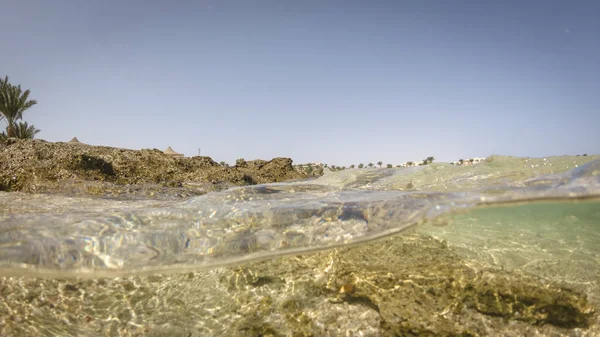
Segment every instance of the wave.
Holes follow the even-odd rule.
[[[592,161],[562,173],[533,175],[525,169],[535,169],[534,165],[552,164],[553,160],[498,159],[477,167],[467,168],[441,164],[405,169],[352,170],[324,176],[311,182],[280,183],[236,188],[176,202],[146,200],[130,201],[0,193],[0,204],[3,214],[0,220],[0,276],[20,275],[58,277],[84,276],[96,277],[154,273],[168,273],[215,268],[290,254],[297,254],[357,244],[410,230],[420,223],[473,208],[512,203],[531,203],[544,200],[568,201],[600,198],[600,160]],[[517,164],[526,167],[514,169]]]

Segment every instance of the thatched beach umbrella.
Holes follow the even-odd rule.
[[[176,152],[169,146],[165,151],[162,151],[166,154],[175,157],[183,157],[184,155],[180,153]]]
[[[68,143],[79,144],[84,144],[80,142],[77,137],[73,137]]]

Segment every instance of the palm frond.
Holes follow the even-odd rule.
[[[15,131],[17,126],[16,121],[23,118],[23,112],[37,104],[37,100],[29,100],[30,90],[23,91],[20,85],[13,85],[8,82],[8,77],[6,76],[4,80],[0,80],[0,115],[8,122],[7,132],[7,136],[12,137],[16,136]]]
[[[29,126],[27,122],[21,122],[17,123],[13,123],[14,137],[21,139],[34,139],[36,134],[40,132],[42,130],[36,129],[34,125],[30,125]],[[7,134],[8,132],[8,127],[7,129]]]

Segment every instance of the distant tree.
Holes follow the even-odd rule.
[[[342,168],[340,169],[345,170],[346,168],[346,166],[342,166]]]
[[[587,154],[583,154],[583,156],[589,156]]]
[[[22,119],[24,110],[25,111],[37,103],[37,100],[28,100],[30,94],[29,90],[22,91],[20,84],[16,86],[8,82],[8,78],[6,75],[5,79],[0,79],[0,111],[1,115],[0,119],[6,119],[7,125],[7,129],[6,133],[7,137],[16,137],[16,132],[15,128],[18,127],[17,120]]]
[[[334,170],[335,171],[337,167],[335,166],[337,165],[332,165],[330,166],[331,170]]]
[[[393,168],[393,165],[391,164],[387,164],[387,168]]]
[[[313,167],[310,165],[308,165],[307,169],[306,167],[306,172],[309,173],[309,174],[313,172]]]
[[[364,168],[364,164],[362,163],[361,162],[358,166],[359,170],[360,169]]]
[[[406,164],[406,166],[410,167],[414,166],[415,163],[411,161],[408,161]]]
[[[223,161],[222,161],[219,163],[221,166],[225,166],[227,164]]]
[[[475,162],[474,161],[474,158],[470,158],[469,161],[471,163]]]
[[[418,165],[427,165],[428,163],[427,159],[425,159]]]
[[[353,163],[351,166],[350,164],[350,169],[354,169],[355,167],[355,166]]]
[[[369,163],[368,165],[371,169],[374,165],[373,163]]]
[[[323,167],[326,168],[328,167],[328,164],[324,164]]]
[[[428,157],[426,158],[428,159],[426,159],[428,163],[434,163],[432,162],[436,159],[432,156]]]
[[[381,167],[383,163],[382,161],[378,161],[377,164],[380,168],[381,168]]]
[[[464,164],[464,159],[459,159],[459,164],[462,165]]]

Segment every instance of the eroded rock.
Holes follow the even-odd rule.
[[[231,186],[266,183],[305,178],[306,176],[293,168],[291,158],[275,158],[269,161],[262,160],[244,161],[244,166],[226,167],[218,164],[208,157],[174,158],[156,149],[131,150],[102,146],[94,146],[78,143],[47,142],[42,140],[11,140],[0,145],[0,191],[51,192],[64,190],[63,184],[70,185],[72,193],[131,195],[130,192],[120,192],[125,186],[138,185],[152,185],[175,189],[179,188],[181,194],[194,195]],[[143,195],[147,196],[155,192],[148,192]],[[197,187],[204,184],[201,189]],[[160,189],[155,193],[161,193]]]
[[[543,283],[535,276],[498,269],[476,269],[443,242],[423,235],[410,234],[349,248],[336,249],[299,256],[290,256],[228,268],[171,275],[157,275],[107,279],[70,279],[0,278],[0,298],[6,305],[0,307],[0,335],[36,335],[35,331],[51,331],[65,335],[109,334],[115,329],[126,335],[257,336],[343,336],[352,335],[375,336],[480,336],[567,335],[575,329],[593,337],[598,332],[586,330],[595,312],[584,295],[551,283]]]

